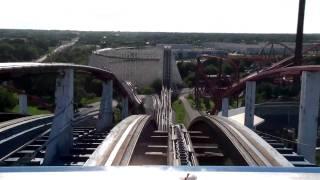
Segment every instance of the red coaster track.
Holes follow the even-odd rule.
[[[195,97],[197,106],[199,107],[199,101],[200,97],[209,98],[215,103],[211,113],[216,114],[220,110],[223,97],[234,97],[239,95],[245,87],[246,81],[257,81],[266,78],[275,78],[285,79],[288,77],[299,75],[303,71],[320,71],[320,66],[315,65],[303,66],[295,66],[294,63],[295,59],[293,55],[285,54],[288,52],[294,53],[292,49],[285,45],[280,43],[278,45],[282,46],[285,52],[282,56],[282,59],[279,59],[280,55],[275,55],[273,48],[275,47],[275,43],[269,43],[263,47],[258,56],[230,56],[226,58],[204,55],[197,58],[196,76]],[[240,61],[249,61],[255,63],[257,68],[252,72],[250,74],[240,78]],[[219,72],[215,75],[209,75],[205,73],[203,61],[219,61]],[[305,54],[312,54],[313,56],[318,53],[313,52],[320,50],[320,44],[316,44],[307,48],[302,52]],[[228,63],[233,68],[234,72],[232,75],[227,75],[222,72],[222,63]],[[272,64],[266,67],[266,63]],[[265,53],[268,49],[269,54]],[[260,65],[264,63],[264,67]],[[286,55],[288,57],[283,58]]]

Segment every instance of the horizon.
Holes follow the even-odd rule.
[[[166,31],[125,31],[119,31],[107,30],[103,31],[97,30],[89,30],[91,31],[85,30],[79,30],[61,29],[30,29],[18,28],[14,29],[10,28],[0,28],[0,32],[2,30],[12,30],[31,31],[63,31],[82,32],[110,32],[117,33],[115,32],[124,33],[168,33],[187,34],[239,34],[256,35],[254,34],[261,35],[296,35],[296,33],[246,33],[238,32],[240,33],[234,32],[236,33],[228,32],[176,32],[170,31],[172,32]],[[304,35],[320,35],[320,33],[304,33]]]

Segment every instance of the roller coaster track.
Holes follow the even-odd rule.
[[[174,138],[168,139],[168,132],[163,132],[155,130],[155,124],[150,118],[150,116],[142,115],[137,115],[129,117],[112,129],[107,137],[91,156],[89,160],[83,165],[88,166],[132,165],[184,165],[188,166],[203,165],[232,165],[255,166],[268,166],[293,167],[293,165],[264,140],[250,130],[227,120],[216,117],[200,117],[192,121],[188,131],[177,125],[172,128]],[[169,150],[169,141],[173,141],[173,154]],[[181,132],[190,134],[187,137]],[[178,131],[176,127],[183,131]],[[198,125],[202,123],[205,125]]]
[[[279,76],[279,75],[283,76],[287,75],[288,76],[292,76],[301,74],[303,70],[304,71],[316,72],[320,71],[320,66],[318,65],[307,65],[303,66],[299,66],[285,67],[271,70],[261,71],[262,72],[252,74],[242,79],[238,82],[232,85],[223,95],[224,96],[229,96],[240,91],[245,87],[245,83],[248,81],[257,81],[265,78]]]
[[[2,165],[42,165],[47,144],[50,143],[48,139],[53,115],[47,115],[49,116],[29,117],[8,122],[2,123],[0,129],[1,140],[0,145],[2,147],[0,161]],[[56,73],[65,69],[72,69],[81,73],[88,73],[103,81],[109,80],[113,80],[116,90],[123,95],[128,97],[131,104],[134,108],[140,106],[141,102],[140,98],[136,94],[132,85],[132,84],[120,81],[110,72],[97,68],[88,66],[60,63],[2,63],[0,66],[0,74],[2,78],[7,79],[13,78],[24,75],[47,73]],[[96,121],[95,117],[99,113],[98,108],[91,108],[75,114],[72,124],[73,128],[73,141],[74,141],[70,156],[62,157],[51,165],[83,165],[89,157],[104,139],[109,132],[96,133],[95,126],[90,121]],[[85,125],[82,128],[81,123]]]
[[[288,141],[286,140],[272,135],[258,131],[255,132],[273,147],[281,154],[292,164],[296,167],[316,167],[316,165],[311,163],[305,159],[303,155],[300,155],[295,152],[293,147],[289,147],[286,145]]]
[[[103,80],[113,80],[116,88],[120,92],[128,96],[131,103],[137,106],[141,104],[141,100],[131,89],[128,84],[121,81],[112,73],[108,71],[98,68],[90,66],[72,64],[62,63],[0,63],[0,74],[2,78],[8,78],[15,77],[28,74],[35,74],[48,73],[52,72],[54,73],[64,69],[73,69],[80,72],[92,74],[94,76],[98,79]]]
[[[171,100],[171,90],[164,88],[159,99],[157,96],[152,96],[151,110],[148,115],[133,115],[128,117],[123,120],[113,128],[101,133],[97,133],[94,127],[77,125],[73,128],[74,142],[70,155],[61,157],[53,165],[107,166],[116,165],[172,165],[177,166],[182,165],[186,166],[207,165],[236,165],[259,166],[276,166],[289,167],[293,166],[288,160],[275,149],[251,130],[237,123],[221,117],[203,115],[191,121],[187,129],[182,124],[176,124],[172,115]],[[38,125],[46,127],[38,132],[21,145],[17,147],[12,148],[9,153],[3,155],[0,161],[6,165],[42,165],[51,122],[44,121]],[[118,81],[112,73],[96,68],[84,66],[63,64],[13,63],[0,66],[0,74],[11,76],[13,71],[19,69],[20,72],[27,73],[33,73],[37,71],[55,72],[60,69],[69,68],[91,73],[99,78],[105,79],[113,79],[120,89],[129,96],[132,94],[131,101],[137,104],[141,103],[133,91],[133,87],[129,84]],[[315,71],[320,70],[320,66],[295,66],[262,72],[257,75],[247,78],[247,80],[265,77],[274,75],[272,74],[299,73],[304,70]],[[98,113],[97,109],[89,109],[75,115],[78,123],[92,120]],[[7,142],[14,144],[12,140],[23,132],[21,131],[17,133],[11,133],[11,138],[5,137],[3,142]],[[7,128],[13,132],[14,127],[9,125],[3,125],[3,129]],[[19,125],[20,121],[18,121],[12,126],[24,127]],[[41,117],[52,119],[52,115]],[[28,131],[33,130],[29,127],[24,129]],[[37,122],[34,117],[30,121]],[[23,120],[25,124],[29,120]]]
[[[318,72],[320,67],[316,65],[302,66],[298,66],[295,63],[296,59],[295,56],[290,56],[272,64],[270,67],[263,68],[256,71],[244,77],[240,78],[239,70],[240,60],[249,60],[244,57],[228,58],[224,58],[206,55],[202,55],[197,58],[196,79],[196,84],[195,93],[197,105],[201,96],[206,98],[211,97],[215,105],[212,110],[212,114],[216,114],[221,107],[222,99],[224,97],[232,97],[237,95],[241,93],[244,88],[247,81],[256,81],[265,78],[269,78],[280,77],[284,75],[289,76],[294,76],[298,75],[302,71],[312,71],[316,68]],[[201,62],[202,59],[220,61],[220,70],[219,74],[215,77],[211,77],[205,73],[203,65]],[[223,61],[227,62],[233,67],[235,71],[234,76],[230,76],[223,75],[221,67]],[[315,50],[319,48],[319,44],[315,44],[313,47],[308,48],[303,51],[304,54],[310,51]],[[248,58],[253,61],[262,62],[259,56]],[[294,71],[298,69],[301,70]],[[269,44],[266,44],[267,47]],[[237,60],[237,62],[235,61],[232,60]]]
[[[14,166],[23,165],[41,165],[43,160],[50,129],[54,115],[49,114],[45,115],[30,116],[4,122],[0,124],[0,146],[1,150],[0,159],[1,165],[16,165]],[[94,128],[89,126],[90,122],[94,120],[94,116],[98,115],[98,108],[94,106],[89,108],[83,108],[81,112],[75,113],[74,119],[72,123],[74,127],[73,132],[75,144],[74,145],[73,151],[76,151],[77,146],[84,146],[85,143],[90,148],[98,147],[97,141],[104,139],[99,138]],[[70,157],[65,157],[64,163],[70,162]],[[80,164],[84,157],[79,156],[78,164]],[[73,154],[75,160],[77,158],[76,153]],[[87,125],[84,127],[80,127],[83,123]],[[92,139],[92,143],[88,141]]]
[[[159,130],[155,117],[152,112],[150,115],[132,115],[123,120],[112,129],[98,134],[93,127],[74,126],[73,130],[74,140],[74,145],[69,156],[63,157],[52,165],[100,166],[123,165],[171,165],[175,166],[218,165],[269,166],[273,166],[292,167],[293,165],[273,147],[251,130],[237,123],[221,117],[213,116],[201,116],[191,121],[188,128],[173,122],[169,124],[167,131],[163,130]],[[41,165],[43,161],[45,150],[45,145],[48,140],[48,134],[50,130],[50,122],[47,122],[46,129],[43,129],[26,142],[12,150],[7,154],[1,158],[2,165]],[[88,121],[98,112],[94,109],[90,110],[83,110],[82,114],[76,114],[77,122]],[[18,120],[3,125],[3,130],[6,128],[12,130],[14,125],[22,127],[21,124],[36,121],[37,118],[31,118],[28,120]],[[153,108],[159,108],[159,98],[153,96]],[[37,119],[52,118],[52,115],[46,115]],[[44,119],[41,125],[46,124]]]
[[[227,119],[215,116],[208,117],[202,116],[193,120],[189,125],[188,130],[194,134],[191,133],[191,140],[195,147],[196,153],[201,152],[201,148],[213,148],[220,149],[223,153],[216,152],[216,159],[220,156],[222,161],[215,165],[231,163],[237,165],[262,166],[293,166],[287,160],[272,147],[252,131],[249,129],[241,125]],[[204,163],[213,165],[205,159]],[[201,166],[202,160],[198,159]],[[212,143],[209,146],[208,143]]]
[[[132,115],[122,121],[110,131],[107,137],[91,156],[88,161],[83,165],[88,166],[100,166],[121,165],[129,165],[131,160],[134,149],[133,148],[135,147],[142,130],[149,120],[150,119],[148,115]]]
[[[266,166],[293,167],[293,165],[281,154],[253,131],[241,125],[224,118],[214,116],[210,117],[205,116],[201,116],[193,120],[190,124],[188,130],[182,125],[171,123],[169,131],[158,130],[158,126],[156,120],[147,115],[134,115],[125,119],[112,129],[106,138],[84,165],[89,166],[131,165],[171,165],[175,166],[180,165],[190,166],[203,165],[232,165],[255,166]]]
[[[173,149],[173,156],[171,160],[172,164],[172,165],[176,166],[180,165],[189,166],[194,166],[198,165],[198,161],[194,152],[194,151],[191,140],[190,135],[184,125],[179,124],[177,125],[172,125],[171,128],[171,141]]]

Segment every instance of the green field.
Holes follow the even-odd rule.
[[[47,114],[50,114],[51,112],[47,110],[42,110],[34,106],[28,106],[28,113],[31,115]],[[19,112],[19,105],[16,105],[13,109],[12,111],[15,112]]]
[[[97,102],[99,102],[101,99],[101,97],[96,97],[88,98],[85,97],[81,98],[80,102],[82,105],[86,105],[91,104]]]
[[[176,121],[177,123],[181,123],[184,124],[186,115],[186,111],[184,107],[182,102],[179,100],[175,100],[177,101],[174,101],[172,106],[174,111],[175,111],[175,115]]]
[[[202,98],[200,98],[200,109],[198,110],[204,111],[211,110],[213,108],[214,104],[211,100],[206,99]],[[196,109],[196,105],[195,100],[193,95],[189,95],[188,97],[187,95],[187,99],[190,104],[192,108]]]

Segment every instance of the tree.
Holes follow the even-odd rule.
[[[146,86],[140,89],[138,89],[138,93],[140,94],[149,95],[156,93],[155,92],[153,88],[149,86]]]
[[[13,57],[14,47],[11,45],[7,43],[3,42],[4,43],[0,43],[0,56],[1,62],[6,62],[11,60],[15,61],[15,58]]]
[[[204,68],[205,69],[205,73],[208,74],[212,75],[217,74],[217,71],[218,73],[217,67],[216,67],[213,65],[209,65]]]
[[[17,97],[13,96],[15,95],[11,93],[6,89],[2,87],[0,87],[0,110],[1,112],[5,112],[11,110],[17,103],[18,102]]]
[[[204,103],[206,110],[210,110],[211,106],[210,104],[210,100],[208,98],[204,98]]]
[[[156,79],[151,85],[151,86],[155,91],[157,94],[160,94],[162,89],[162,81],[160,79]]]

